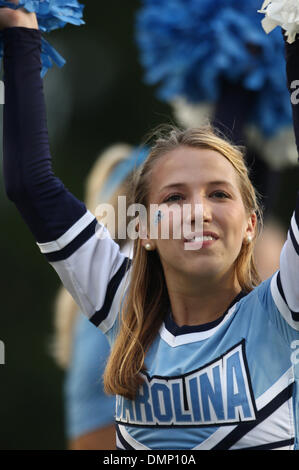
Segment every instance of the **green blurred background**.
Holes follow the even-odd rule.
[[[139,5],[139,0],[99,2],[86,0],[84,15],[86,25],[79,27],[67,26],[62,30],[51,33],[49,40],[68,61],[63,69],[54,68],[49,71],[45,79],[45,87],[50,138],[55,171],[69,189],[81,199],[84,194],[84,180],[98,154],[108,146],[117,142],[125,142],[135,145],[140,143],[146,133],[161,122],[166,122],[173,118],[170,107],[154,99],[154,88],[144,85],[142,81],[142,71],[138,61],[138,54],[134,41],[134,14]],[[49,267],[35,244],[34,240],[12,203],[5,197],[2,176],[0,180],[1,239],[1,296],[0,339],[5,343],[5,365],[0,365],[0,450],[42,450],[65,449],[63,402],[62,397],[63,372],[55,365],[48,351],[53,333],[53,303],[60,283],[53,269]],[[291,169],[284,171],[276,213],[286,227],[294,205],[298,178],[298,170]]]

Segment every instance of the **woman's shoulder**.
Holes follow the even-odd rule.
[[[272,284],[274,277],[278,274],[276,273],[275,273],[267,279],[263,281],[258,285],[254,287],[251,291],[243,296],[240,300],[240,304],[247,304],[257,302],[261,302],[263,303],[268,295],[271,294],[271,282]]]

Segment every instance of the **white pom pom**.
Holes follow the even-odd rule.
[[[214,106],[211,102],[194,103],[190,103],[181,97],[176,99],[171,102],[172,107],[176,120],[180,126],[182,126],[186,128],[199,127],[206,125],[209,123],[214,112]]]
[[[298,0],[265,0],[261,8],[258,12],[265,14],[265,18],[262,21],[262,25],[264,29],[267,34],[271,32],[275,27],[279,26],[283,28],[286,32],[287,40],[288,43],[293,43],[297,34],[299,33],[299,4]]]

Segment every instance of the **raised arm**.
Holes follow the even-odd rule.
[[[288,88],[290,93],[292,108],[294,129],[298,154],[299,157],[299,106],[298,108],[299,100],[299,60],[299,34],[293,43],[285,42],[286,60],[286,67],[288,84]]]
[[[4,120],[4,172],[6,191],[8,196],[16,205],[35,237],[38,243],[46,243],[57,239],[77,221],[86,214],[85,206],[67,191],[59,179],[54,176],[52,169],[46,118],[46,110],[43,92],[43,84],[40,75],[41,66],[40,59],[41,35],[39,30],[16,27],[3,30],[4,46],[4,71],[5,93]],[[89,216],[90,223],[94,217]]]
[[[34,28],[33,15],[32,22],[20,20],[22,13],[24,18],[31,14],[19,11],[13,13],[18,15],[16,22],[11,21],[11,11],[4,22],[5,9],[0,9],[0,27],[7,26],[3,31],[4,45],[4,74],[5,88],[4,129],[3,133],[4,145],[3,153],[5,186],[8,197],[14,202],[33,234],[41,250],[55,269],[83,312],[98,326],[103,321],[103,329],[109,329],[113,322],[110,314],[117,293],[126,271],[127,259],[119,251],[118,245],[110,238],[100,240],[96,233],[97,222],[94,216],[86,209],[85,205],[70,193],[53,173],[51,159],[46,119],[46,111],[42,80],[40,76],[41,64],[40,58],[41,42],[41,32]]]
[[[271,284],[271,290],[276,305],[289,326],[295,330],[299,330],[299,194],[298,192],[296,207],[290,223],[287,240],[283,248],[280,259],[280,270],[274,277]],[[299,155],[299,103],[298,96],[299,82],[299,36],[293,44],[286,43],[286,62],[288,85],[292,105],[294,129],[298,153]]]

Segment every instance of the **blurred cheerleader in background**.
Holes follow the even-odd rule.
[[[265,223],[263,232],[256,247],[256,261],[261,278],[266,279],[278,269],[280,252],[286,235],[285,230],[275,216],[281,181],[281,170],[296,164],[297,155],[292,126],[292,112],[286,85],[286,76],[284,64],[284,47],[279,29],[271,32],[271,38],[266,35],[261,24],[261,16],[257,10],[261,7],[260,0],[241,1],[237,0],[181,0],[167,1],[143,0],[136,19],[136,38],[140,53],[140,60],[144,70],[144,82],[156,86],[158,98],[171,104],[178,124],[187,128],[201,126],[209,121],[236,145],[245,145],[247,164],[251,170],[251,178],[262,199]]]
[[[56,298],[55,313],[55,329],[54,354],[56,361],[65,371],[64,395],[65,413],[65,430],[69,450],[110,450],[115,449],[115,428],[114,424],[115,406],[115,398],[104,394],[102,377],[110,351],[109,345],[105,335],[91,324],[85,316],[81,314],[75,302],[65,288],[61,287]],[[148,152],[144,149],[134,149],[131,145],[119,143],[111,146],[98,157],[89,174],[86,181],[86,205],[93,214],[102,202],[112,204],[116,215],[118,212],[118,196],[125,196],[129,200],[129,187],[133,170],[142,163]],[[122,252],[128,257],[132,256],[132,243],[126,239],[115,238]],[[109,215],[104,217],[108,228],[114,221],[109,220]],[[118,233],[118,217],[115,221],[115,233]],[[127,227],[127,219],[124,222]]]
[[[114,425],[115,403],[114,398],[105,394],[103,390],[102,376],[110,350],[107,340],[101,332],[95,329],[85,317],[81,315],[77,305],[65,288],[61,287],[55,301],[55,332],[53,354],[58,365],[65,371],[64,394],[65,420],[65,431],[68,448],[72,450],[102,450],[115,449],[115,429]],[[89,174],[86,183],[86,205],[93,214],[100,203],[110,203],[114,208],[116,213],[118,209],[118,195],[129,197],[128,186],[132,172],[145,158],[146,150],[140,151],[127,144],[114,144],[99,156]],[[30,12],[35,12],[40,31],[47,33],[59,28],[63,28],[67,23],[78,26],[84,24],[83,15],[84,5],[75,0],[47,0],[39,1],[25,0],[13,1],[0,0],[0,7],[8,7],[15,9],[23,7]],[[44,77],[49,69],[54,65],[61,67],[67,62],[42,35],[41,64],[41,76]],[[125,256],[131,256],[128,240],[115,238]],[[3,56],[2,32],[0,32],[0,57]],[[106,220],[108,227],[112,220]],[[115,230],[117,234],[117,218]]]

